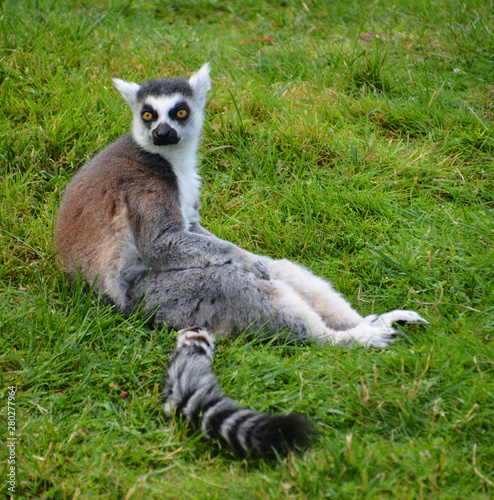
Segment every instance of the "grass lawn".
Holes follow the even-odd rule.
[[[0,248],[0,423],[2,442],[0,493],[8,498],[86,499],[281,498],[486,499],[494,497],[494,12],[492,0],[403,0],[387,1],[257,0],[3,0],[0,4]],[[364,314],[402,308],[417,310],[431,325],[402,327],[396,344],[387,350],[325,348],[256,343],[242,336],[219,342],[215,370],[227,394],[258,411],[299,412],[312,418],[319,433],[311,451],[274,463],[238,460],[218,444],[205,442],[179,420],[166,420],[160,397],[164,368],[174,344],[174,331],[146,326],[140,317],[124,319],[80,284],[67,284],[56,264],[52,243],[54,220],[63,189],[75,172],[89,159],[130,128],[131,112],[111,83],[111,76],[138,82],[164,76],[188,76],[208,60],[212,65],[213,90],[210,94],[202,150],[202,214],[205,228],[252,251],[299,262],[330,280]],[[8,418],[8,387],[14,386],[15,417]],[[15,495],[8,490],[11,455],[15,461]],[[7,448],[11,418],[15,418],[15,452]]]

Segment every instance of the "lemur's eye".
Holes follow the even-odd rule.
[[[144,111],[142,114],[142,117],[144,121],[151,121],[153,119],[153,115],[152,113],[148,111]]]
[[[181,119],[185,118],[188,114],[188,111],[186,109],[182,108],[183,109],[179,109],[176,113],[176,116]]]

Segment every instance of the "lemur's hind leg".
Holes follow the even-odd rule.
[[[303,267],[286,259],[280,260],[267,259],[267,263],[273,279],[277,279],[283,281],[291,286],[300,295],[304,298],[307,302],[321,317],[328,327],[337,330],[346,330],[354,327],[361,323],[363,318],[333,287],[331,283],[315,275]]]
[[[328,329],[318,314],[287,284],[281,281],[259,279],[253,274],[234,264],[174,271],[152,272],[147,276],[137,279],[127,292],[127,305],[124,312],[128,313],[142,302],[144,313],[158,307],[154,321],[178,330],[193,325],[210,330],[219,335],[235,334],[246,330],[263,332],[270,337],[283,336],[296,341],[308,341],[312,338],[324,338]]]
[[[378,345],[380,341],[375,339],[375,332],[367,328],[379,326],[387,330],[390,337],[394,337],[395,332],[392,326],[395,323],[406,323],[411,322],[426,323],[428,322],[415,312],[404,310],[397,310],[379,315],[371,315],[364,318],[350,306],[348,302],[335,290],[329,282],[316,276],[303,267],[288,260],[276,260],[266,259],[272,278],[281,280],[290,285],[318,313],[329,328],[339,332],[332,335],[335,343],[350,343],[354,342],[375,347],[383,347],[393,342],[387,338],[383,341],[383,345]]]
[[[222,266],[190,269],[186,270],[157,272],[137,279],[127,292],[128,303],[125,312],[129,313],[142,302],[144,312],[157,308],[154,319],[158,323],[164,323],[171,328],[178,329],[193,325],[213,331],[220,335],[245,331],[257,332],[268,337],[282,337],[290,340],[303,342],[315,340],[324,344],[359,344],[378,348],[390,345],[394,340],[394,331],[388,324],[380,323],[372,324],[362,321],[354,327],[340,332],[327,327],[324,321],[302,296],[286,282],[274,279],[270,280],[259,279],[253,274],[234,264]]]

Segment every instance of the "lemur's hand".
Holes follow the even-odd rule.
[[[242,254],[240,261],[240,263],[244,270],[254,274],[258,279],[266,280],[270,280],[270,273],[269,268],[263,258],[245,251]]]
[[[270,272],[268,267],[264,261],[260,259],[259,260],[255,260],[252,265],[252,269],[250,270],[257,278],[265,280],[269,280],[270,278]]]

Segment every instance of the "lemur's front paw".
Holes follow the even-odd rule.
[[[250,270],[257,278],[265,280],[269,280],[270,278],[270,271],[268,267],[265,263],[265,262],[259,259],[260,260],[255,260],[252,265],[252,269]]]
[[[268,265],[269,259],[257,255],[244,250],[240,248],[240,252],[237,257],[236,262],[243,270],[253,274],[259,279],[266,280],[270,280],[270,271]]]
[[[267,264],[260,258],[256,256],[252,255],[247,255],[247,257],[240,260],[238,263],[243,270],[253,274],[259,279],[266,280],[270,280],[270,271]]]

